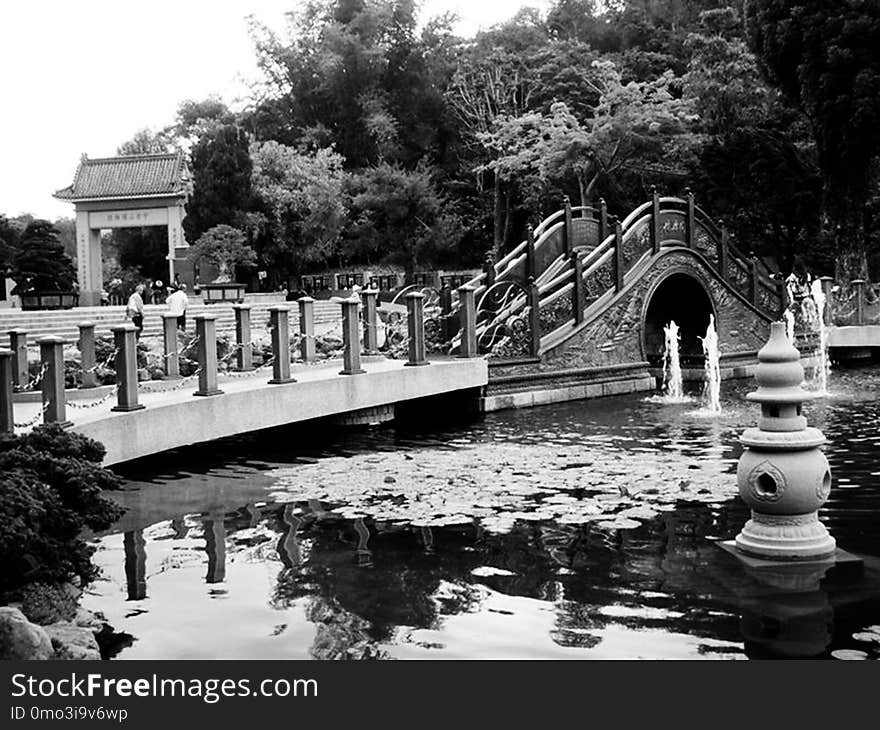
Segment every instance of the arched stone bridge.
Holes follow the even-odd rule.
[[[702,368],[701,338],[713,316],[718,330],[723,376],[746,375],[769,332],[769,323],[782,315],[782,282],[757,259],[746,257],[727,240],[726,232],[695,204],[694,199],[655,196],[618,223],[609,217],[603,204],[597,207],[567,207],[544,220],[520,245],[469,283],[476,288],[478,340],[481,351],[490,354],[490,379],[483,405],[486,410],[654,388],[663,350],[663,327],[672,319],[680,326],[683,365]]]

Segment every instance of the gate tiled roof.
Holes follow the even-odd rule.
[[[163,154],[140,154],[91,159],[84,155],[76,171],[73,184],[56,192],[54,196],[59,199],[76,201],[83,200],[122,199],[186,194],[189,182],[189,175],[182,152]]]

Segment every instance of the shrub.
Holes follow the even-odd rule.
[[[102,495],[102,490],[119,489],[120,478],[100,465],[105,452],[102,445],[83,436],[66,431],[54,423],[38,427],[24,436],[3,435],[0,439],[0,560],[0,594],[21,589],[25,584],[35,582],[59,584],[78,577],[83,585],[95,578],[98,569],[90,562],[94,549],[80,537],[84,527],[95,531],[107,529],[124,511]]]

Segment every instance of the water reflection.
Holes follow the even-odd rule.
[[[100,538],[96,558],[106,573],[86,598],[87,607],[103,611],[112,625],[136,637],[120,657],[309,657],[325,658],[444,657],[826,657],[841,650],[858,650],[880,658],[880,569],[875,542],[880,496],[876,459],[880,421],[877,383],[866,389],[862,378],[847,390],[837,378],[843,396],[815,406],[809,418],[835,441],[829,452],[838,486],[822,515],[843,548],[866,555],[864,574],[820,565],[780,571],[743,565],[714,543],[735,536],[748,514],[733,494],[738,432],[755,417],[728,390],[724,416],[709,422],[632,397],[493,415],[482,421],[423,428],[404,425],[365,432],[297,431],[295,449],[288,433],[276,441],[247,439],[225,450],[222,464],[209,451],[188,451],[180,461],[168,460],[143,467],[119,498],[129,510],[114,531]],[[487,529],[478,516],[455,525],[427,525],[350,513],[346,504],[318,499],[275,501],[284,495],[275,475],[279,466],[320,467],[332,478],[332,459],[342,457],[352,483],[404,462],[408,455],[434,492],[452,493],[463,473],[471,475],[479,491],[516,477],[557,486],[556,500],[605,500],[610,485],[645,494],[672,490],[677,499],[622,529],[600,518],[576,525],[553,519],[519,519],[506,533]],[[495,466],[481,483],[477,460],[495,455]],[[700,491],[712,480],[718,483],[711,495]]]

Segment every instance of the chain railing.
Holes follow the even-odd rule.
[[[92,400],[68,399],[63,388],[65,363],[59,338],[41,352],[42,361],[39,372],[29,380],[29,387],[35,387],[49,374],[51,380],[40,412],[24,423],[9,421],[15,429],[32,428],[40,419],[65,422],[65,406],[81,412],[96,409],[116,398],[112,411],[136,411],[146,406],[138,402],[138,394],[150,395],[180,391],[198,380],[196,395],[211,396],[222,394],[216,383],[219,375],[231,379],[256,379],[271,367],[273,376],[269,384],[296,382],[290,375],[291,362],[307,367],[320,367],[338,353],[343,361],[342,375],[355,376],[366,372],[361,363],[361,355],[381,353],[402,357],[394,348],[405,349],[408,366],[428,365],[428,330],[438,330],[431,336],[438,341],[445,339],[437,334],[452,315],[438,304],[425,311],[425,294],[414,290],[405,296],[406,312],[392,312],[385,322],[380,320],[369,291],[365,300],[340,300],[343,311],[341,323],[319,334],[314,333],[314,322],[302,320],[292,348],[287,306],[270,309],[272,321],[269,331],[272,338],[272,355],[260,350],[263,361],[256,367],[240,371],[228,369],[229,363],[244,351],[253,352],[256,344],[248,334],[248,340],[236,342],[222,357],[217,358],[217,338],[212,314],[196,316],[199,334],[178,351],[175,344],[163,354],[148,351],[144,354],[148,367],[166,367],[171,357],[179,359],[197,347],[197,368],[189,374],[163,386],[155,386],[155,380],[140,380],[138,365],[139,352],[133,325],[128,323],[113,328],[115,349],[86,370],[95,373],[114,366],[116,386]],[[464,308],[454,316],[462,320],[464,336],[459,332],[461,357],[477,356],[473,289],[462,287],[458,293]],[[312,349],[306,345],[336,340],[341,343],[340,351],[325,352],[323,360],[317,353],[304,352]],[[12,353],[6,351],[3,371],[10,393],[12,388]],[[5,413],[12,414],[12,397],[3,403]],[[385,341],[378,347],[379,330],[385,333]],[[290,357],[299,346],[300,359]],[[448,350],[449,342],[443,341],[439,344]]]

